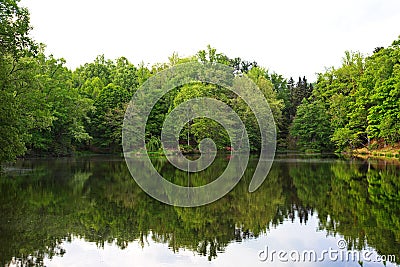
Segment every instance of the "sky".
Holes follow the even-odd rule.
[[[205,0],[199,1],[189,0],[116,0],[112,1],[94,0],[22,0],[21,5],[27,7],[31,13],[32,35],[36,41],[46,44],[46,53],[66,59],[68,67],[73,69],[95,59],[97,55],[104,54],[106,58],[115,59],[123,55],[134,64],[144,63],[150,65],[167,61],[174,51],[181,56],[191,56],[209,44],[229,57],[240,57],[245,60],[256,61],[261,65],[286,77],[306,76],[310,82],[316,79],[315,73],[323,72],[326,67],[339,66],[346,50],[359,52],[369,56],[376,46],[388,47],[400,34],[400,0],[394,0],[281,0],[277,1],[261,0],[231,1],[217,0]]]

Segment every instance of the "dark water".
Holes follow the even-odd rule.
[[[400,263],[400,166],[390,162],[374,161],[304,158],[299,156],[282,156],[277,158],[267,178],[259,189],[253,193],[246,192],[258,159],[252,157],[245,175],[237,186],[225,197],[209,205],[196,208],[180,208],[162,204],[145,194],[132,179],[123,158],[107,157],[87,157],[70,159],[40,160],[22,160],[9,167],[0,179],[0,264],[8,266],[243,266],[385,266],[395,266]],[[185,173],[177,171],[164,158],[153,158],[153,164],[161,174],[178,182],[186,180]],[[227,157],[219,157],[211,167],[191,179],[209,181],[222,172],[228,161]]]

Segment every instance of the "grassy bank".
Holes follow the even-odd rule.
[[[394,145],[389,145],[381,147],[369,148],[364,147],[364,148],[355,149],[351,151],[346,153],[346,154],[350,154],[350,155],[362,158],[379,158],[392,159],[396,159],[400,161],[400,143],[398,143]]]

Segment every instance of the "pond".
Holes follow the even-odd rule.
[[[248,187],[257,162],[257,157],[251,157],[244,175],[236,187],[220,200],[207,205],[194,208],[181,208],[163,204],[147,195],[134,181],[123,158],[114,156],[97,156],[56,159],[19,160],[6,168],[0,179],[0,265],[5,266],[350,266],[396,266],[400,263],[400,167],[398,163],[379,160],[340,159],[332,157],[318,157],[286,154],[277,156],[266,179],[257,191],[249,194]],[[163,157],[151,159],[159,173],[178,184],[183,183],[187,177],[185,173],[177,170]],[[219,156],[208,169],[191,177],[192,181],[209,182],[222,172],[230,159],[225,156]]]

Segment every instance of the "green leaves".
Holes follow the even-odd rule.
[[[307,150],[320,151],[328,151],[332,148],[330,140],[332,133],[329,120],[329,116],[327,112],[325,104],[321,101],[316,101],[310,102],[306,99],[298,108],[297,113],[292,126],[290,130],[291,135],[296,138],[297,143],[301,149]]]
[[[385,144],[400,142],[400,38],[387,48],[378,47],[372,55],[366,58],[359,53],[345,51],[340,69],[331,68],[320,74],[315,86],[307,82],[305,77],[299,79],[297,83],[292,79],[288,80],[259,66],[256,62],[246,61],[238,57],[230,58],[209,45],[194,56],[181,59],[176,52],[169,58],[169,62],[156,64],[149,68],[144,62],[136,66],[123,57],[113,60],[106,59],[104,55],[98,56],[93,62],[85,64],[72,72],[64,66],[65,60],[44,55],[44,45],[39,46],[29,36],[30,27],[28,10],[19,6],[19,0],[5,0],[0,3],[0,124],[0,162],[11,160],[27,151],[60,155],[69,155],[77,148],[111,151],[120,151],[122,123],[126,106],[135,91],[151,76],[161,70],[184,62],[197,61],[210,64],[221,63],[232,67],[236,76],[247,75],[260,88],[268,102],[278,128],[278,146],[287,148],[294,136],[298,148],[324,151],[334,149],[341,150],[366,146],[373,138]],[[192,98],[202,96],[219,99],[233,108],[246,124],[252,151],[260,150],[260,134],[257,122],[250,108],[237,96],[223,88],[207,84],[188,83],[163,97],[154,107],[147,121],[146,140],[152,143],[151,147],[158,149],[162,124],[167,114],[180,103]],[[187,128],[183,129],[181,136],[196,145],[201,138],[215,136],[222,147],[230,142],[219,124],[200,118],[191,121],[189,137]]]
[[[0,163],[7,161],[14,160],[16,156],[22,155],[26,150],[25,143],[29,138],[29,129],[35,127],[35,123],[46,112],[36,112],[37,108],[31,108],[35,105],[40,105],[41,101],[35,102],[40,94],[39,90],[30,90],[34,76],[30,71],[32,60],[24,58],[25,55],[31,54],[35,54],[37,47],[34,41],[28,37],[30,28],[29,21],[29,12],[25,9],[21,8],[17,5],[18,1],[6,0],[0,2],[0,126]],[[48,123],[43,123],[45,127]]]
[[[126,106],[129,101],[131,96],[128,91],[112,83],[111,83],[102,89],[94,102],[95,109],[90,123],[90,131],[94,138],[94,144],[104,148],[108,148],[112,150],[120,150],[120,147],[122,135],[122,124]]]
[[[8,54],[12,56],[16,61],[21,57],[29,55],[36,54],[38,46],[29,36],[29,31],[31,30],[29,14],[28,10],[18,6],[19,0],[5,0],[0,2],[0,52],[1,56]]]
[[[395,41],[391,47],[377,49],[373,55],[364,59],[360,53],[354,53],[346,52],[342,66],[338,69],[331,68],[319,76],[313,96],[314,101],[322,101],[325,105],[328,115],[321,114],[330,124],[332,132],[329,138],[338,150],[353,149],[368,145],[371,139],[380,140],[387,144],[400,141],[400,48]],[[299,118],[305,114],[298,114],[295,120],[294,135],[302,140],[302,133],[306,134],[306,131],[296,131],[303,128],[300,124],[304,123],[308,125],[306,129],[313,132],[317,125],[305,118]],[[321,129],[322,136],[325,131]],[[317,119],[311,116],[310,119]],[[302,142],[301,146],[306,145]]]
[[[28,148],[32,149],[33,152],[48,153],[55,155],[67,155],[72,153],[75,146],[91,138],[84,128],[84,122],[88,113],[92,108],[93,101],[80,95],[77,89],[72,87],[72,73],[64,65],[64,60],[55,59],[51,56],[47,58],[42,54],[39,54],[38,60],[36,61],[38,72],[35,77],[42,93],[41,97],[46,101],[46,108],[42,107],[42,110],[47,110],[51,119],[50,123],[44,130],[43,127],[32,130],[32,139],[30,140]]]
[[[372,92],[371,100],[373,104],[368,111],[368,128],[370,135],[374,138],[382,138],[389,143],[394,143],[400,140],[400,77],[397,70],[396,76],[390,78],[380,83],[380,81]],[[398,69],[399,65],[396,66]]]

